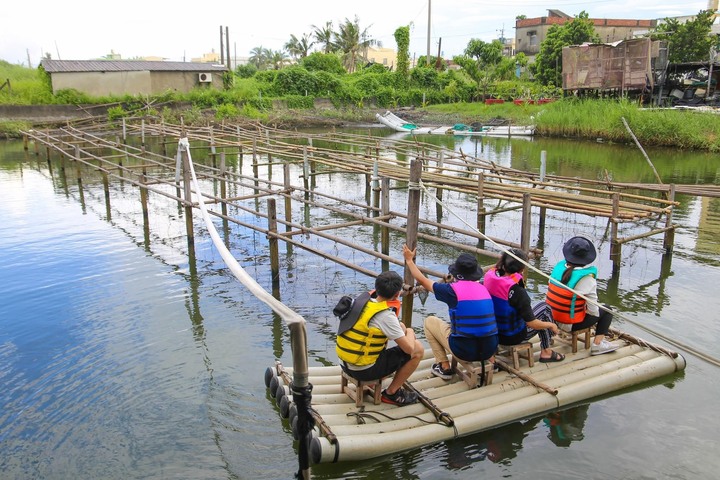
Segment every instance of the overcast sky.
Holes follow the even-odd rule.
[[[443,56],[448,58],[461,53],[472,38],[490,41],[501,36],[514,37],[515,16],[539,17],[547,15],[547,8],[559,9],[570,15],[576,15],[585,9],[593,18],[617,18],[650,19],[695,14],[708,6],[707,0],[504,0],[485,1],[465,0],[365,0],[357,1],[329,0],[270,0],[264,1],[174,0],[124,0],[117,2],[89,2],[85,0],[29,0],[4,2],[0,19],[0,59],[16,64],[27,65],[28,55],[34,68],[44,54],[49,53],[54,59],[83,60],[103,57],[113,51],[125,58],[155,56],[177,61],[189,60],[213,51],[220,52],[220,25],[229,29],[231,56],[247,57],[251,49],[259,46],[275,50],[281,49],[293,33],[298,37],[312,32],[312,25],[321,26],[331,20],[335,28],[346,19],[353,21],[357,15],[361,28],[366,28],[370,36],[389,48],[396,48],[393,33],[400,26],[411,25],[410,54],[419,56],[427,53],[428,31],[428,5],[431,13],[430,52],[435,55],[440,41]]]

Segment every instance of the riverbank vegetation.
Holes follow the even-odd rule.
[[[472,39],[462,56],[453,58],[454,69],[443,59],[419,57],[415,68],[410,68],[408,54],[409,28],[400,26],[395,33],[398,56],[394,71],[377,64],[362,62],[349,50],[327,48],[309,53],[309,36],[298,37],[286,47],[293,53],[293,62],[278,53],[259,48],[254,49],[250,64],[240,66],[225,75],[223,90],[199,86],[187,93],[169,92],[151,96],[132,95],[92,97],[71,88],[53,92],[49,77],[42,68],[30,69],[0,61],[0,79],[6,79],[0,90],[0,104],[27,105],[105,105],[110,119],[143,115],[159,116],[177,122],[181,116],[186,123],[250,119],[286,126],[325,125],[342,123],[375,122],[374,113],[390,109],[418,124],[495,123],[500,120],[514,124],[534,124],[538,135],[593,139],[627,143],[632,137],[622,120],[626,121],[641,144],[720,151],[720,117],[711,113],[642,108],[640,104],[623,98],[590,99],[562,98],[562,90],[555,86],[559,78],[557,55],[551,58],[549,52],[561,51],[562,44],[593,37],[594,33],[586,14],[581,14],[578,18],[554,30],[543,53],[535,64],[529,66],[522,53],[510,58],[502,56],[502,43]],[[26,127],[24,122],[0,122],[0,134],[7,136]],[[363,32],[356,20],[351,31]],[[529,79],[529,70],[535,74],[535,80]]]

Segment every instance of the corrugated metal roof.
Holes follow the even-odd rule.
[[[137,60],[61,60],[43,59],[41,64],[48,73],[73,72],[91,72],[114,71],[185,71],[200,72],[227,71],[226,67],[222,65],[216,65],[208,63],[186,62],[147,61]]]

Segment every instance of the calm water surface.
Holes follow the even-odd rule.
[[[151,193],[149,229],[144,229],[137,188],[113,180],[107,209],[101,179],[87,171],[80,186],[72,174],[62,175],[55,159],[50,169],[44,156],[25,155],[21,142],[0,142],[0,429],[0,479],[114,479],[143,478],[194,479],[291,479],[298,466],[291,433],[266,392],[262,374],[277,359],[291,366],[288,329],[265,306],[249,295],[227,270],[197,218],[195,258],[189,258],[182,213],[173,202]],[[685,371],[559,412],[553,412],[471,436],[365,462],[314,466],[315,478],[565,478],[682,479],[715,478],[720,469],[717,407],[720,394],[720,369],[682,351],[689,365]],[[682,196],[674,220],[679,224],[674,255],[663,258],[661,235],[625,245],[620,273],[614,276],[608,259],[609,231],[606,221],[554,212],[549,215],[542,240],[534,228],[532,241],[544,245],[545,255],[535,265],[546,273],[560,257],[563,239],[581,231],[598,238],[601,297],[629,319],[711,355],[719,356],[720,313],[720,200]],[[458,139],[424,138],[504,165],[538,171],[541,149],[548,152],[548,173],[653,183],[654,175],[637,149],[623,146],[555,140]],[[337,323],[330,312],[340,294],[359,292],[372,283],[368,278],[301,250],[281,247],[281,300],[307,318],[310,365],[335,363],[333,333]],[[720,183],[720,161],[716,155],[648,150],[665,183]],[[223,232],[233,254],[249,273],[270,291],[269,260],[265,236],[232,225]],[[318,178],[319,186],[363,201],[363,189],[353,176],[335,174]],[[456,254],[446,248],[421,244],[417,261],[443,271]],[[519,240],[519,220],[510,213],[489,221],[488,235]],[[377,271],[381,264],[334,243],[317,240],[316,246]],[[448,206],[474,224],[473,203],[458,195],[447,195]],[[416,300],[414,326],[428,313],[445,311],[431,298],[423,305]],[[378,245],[371,228],[354,230],[357,244]],[[544,294],[544,279],[530,276],[529,289],[537,300]],[[628,321],[616,326],[651,341],[661,342]],[[325,222],[310,212],[297,212],[297,221]],[[393,237],[391,255],[401,258],[402,237]],[[392,200],[402,206],[404,193],[396,191]],[[258,221],[240,212],[230,213],[248,222]],[[446,212],[445,223],[459,222]]]

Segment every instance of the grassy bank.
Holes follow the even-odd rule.
[[[611,100],[589,100],[563,99],[543,105],[517,105],[510,103],[491,105],[473,103],[430,106],[426,109],[430,114],[451,119],[453,114],[462,123],[482,122],[497,118],[509,119],[515,124],[535,123],[538,135],[556,137],[594,139],[600,138],[605,141],[627,143],[634,141],[621,120],[624,118],[642,146],[663,146],[684,149],[706,150],[715,152],[720,151],[720,115],[696,110],[656,109],[644,109],[631,102]]]

